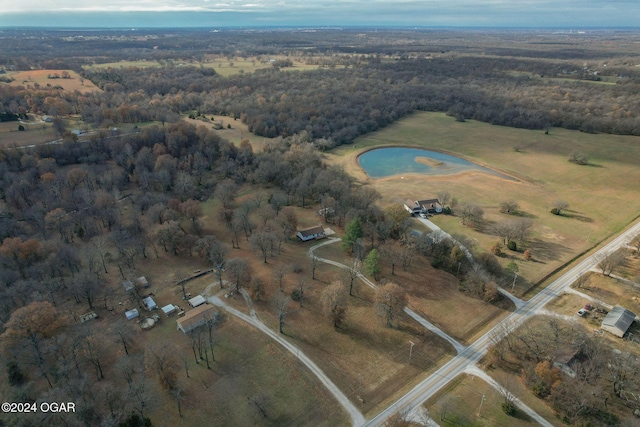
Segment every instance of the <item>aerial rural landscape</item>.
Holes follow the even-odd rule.
[[[640,89],[640,31],[631,29],[393,28],[364,27],[244,28],[57,28],[0,26],[0,401],[0,426],[640,426]]]

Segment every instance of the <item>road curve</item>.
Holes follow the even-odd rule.
[[[544,307],[549,301],[558,296],[575,281],[578,277],[598,263],[599,256],[613,252],[628,243],[632,238],[640,233],[640,223],[639,221],[599,250],[584,259],[508,316],[455,357],[375,417],[367,422],[365,426],[378,426],[384,424],[386,420],[398,411],[410,411],[422,404],[468,367],[476,363],[482,358],[493,341],[504,337],[505,329],[512,329],[520,325]],[[508,324],[510,328],[502,328],[502,324]]]

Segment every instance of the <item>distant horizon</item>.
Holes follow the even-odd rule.
[[[153,0],[111,0],[107,2],[95,0],[58,0],[54,3],[47,0],[25,0],[21,2],[0,0],[0,28],[32,27],[37,28],[207,28],[325,27],[432,28],[539,28],[568,29],[597,28],[639,28],[640,2],[632,0],[566,0],[560,3],[551,0],[420,0],[351,0],[347,2],[340,0]]]

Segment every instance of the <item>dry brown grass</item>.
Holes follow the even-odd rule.
[[[51,124],[41,123],[30,124],[28,123],[22,123],[15,121],[10,122],[0,122],[0,147],[8,147],[34,145],[42,144],[55,139],[55,135]],[[18,131],[18,127],[21,123],[25,129],[24,131]]]
[[[534,223],[531,239],[527,244],[537,262],[520,264],[521,275],[533,284],[599,241],[619,231],[636,216],[640,206],[637,187],[633,183],[640,178],[640,147],[634,137],[583,134],[579,132],[553,129],[548,136],[541,132],[507,128],[471,121],[461,124],[441,113],[416,113],[377,132],[358,138],[353,145],[340,147],[327,154],[328,161],[342,166],[362,183],[371,184],[382,194],[382,206],[401,202],[406,198],[435,197],[439,191],[446,190],[459,200],[477,204],[485,210],[485,225],[514,218],[499,212],[500,202],[511,199],[519,203],[521,212]],[[444,177],[410,174],[381,179],[370,179],[357,164],[357,156],[364,150],[383,145],[402,145],[448,152],[519,178],[519,182],[506,180],[482,173],[469,173]],[[486,251],[497,238],[487,233],[479,233],[462,226],[457,218],[436,215],[433,220],[448,232],[463,234],[477,241],[477,249]],[[568,163],[568,155],[573,149],[589,153],[592,163],[586,167]],[[558,199],[566,200],[570,207],[565,216],[550,215],[551,204]]]
[[[628,283],[611,277],[607,277],[599,273],[592,272],[587,274],[585,282],[578,290],[604,302],[613,305],[620,305],[630,310],[635,313],[640,313],[640,288]]]
[[[39,84],[41,88],[45,88],[49,85],[54,86],[61,86],[65,90],[71,92],[77,90],[83,93],[90,92],[100,92],[101,90],[90,81],[85,78],[82,82],[80,77],[74,70],[31,70],[9,73],[7,75],[15,80],[9,84],[15,86],[34,87],[35,82]],[[49,79],[47,75],[56,74],[60,75],[63,71],[67,71],[72,78],[66,79],[59,78],[55,79]]]
[[[463,374],[454,380],[442,391],[426,404],[432,418],[443,427],[449,426],[468,425],[493,427],[498,426],[534,426],[539,425],[520,410],[514,417],[507,416],[502,410],[502,405],[504,398],[501,394],[482,379],[469,375]],[[484,395],[485,399],[479,414],[480,403]]]

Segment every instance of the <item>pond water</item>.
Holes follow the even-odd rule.
[[[388,147],[367,151],[358,157],[358,163],[371,178],[381,178],[410,173],[417,173],[429,175],[451,175],[471,171],[478,171],[513,180],[513,178],[455,156],[433,151],[421,149],[400,147]]]

